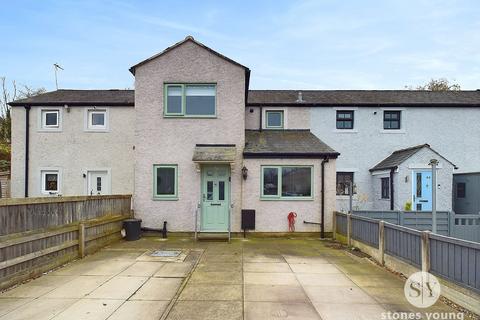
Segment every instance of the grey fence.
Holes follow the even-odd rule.
[[[420,269],[431,272],[436,275],[480,294],[480,243],[458,239],[431,233],[393,224],[388,222],[383,222],[383,230],[380,220],[363,216],[351,215],[335,212],[336,232],[347,237],[347,243],[351,242],[347,236],[370,247],[378,249],[380,262],[383,263],[385,253]],[[350,226],[350,232],[347,231]]]
[[[379,222],[374,220],[358,216],[352,216],[352,232],[351,237],[354,239],[365,243],[378,249],[379,241]]]
[[[453,212],[441,211],[437,213],[437,234],[453,237],[466,240],[480,242],[480,215],[470,215],[456,214]],[[354,211],[355,215],[381,220],[390,223],[422,231],[432,231],[432,212],[414,211]]]
[[[420,268],[421,266],[421,232],[409,228],[386,223],[385,226],[385,252],[391,255]]]

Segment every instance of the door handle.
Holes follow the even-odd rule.
[[[222,204],[218,203],[211,203],[211,206],[219,206]]]

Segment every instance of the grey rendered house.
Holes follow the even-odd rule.
[[[451,207],[451,182],[454,162],[460,169],[473,170],[478,164],[461,155],[461,148],[468,144],[472,157],[480,158],[480,149],[474,137],[480,118],[480,92],[464,91],[454,94],[408,91],[331,91],[249,90],[250,69],[196,41],[191,36],[130,68],[135,78],[135,90],[59,90],[12,103],[12,197],[90,194],[129,193],[134,195],[133,206],[136,215],[149,227],[161,227],[165,220],[172,231],[192,231],[196,229],[209,232],[240,231],[242,209],[256,210],[256,231],[283,232],[288,230],[287,214],[297,212],[296,231],[319,231],[319,225],[301,223],[307,221],[323,224],[325,233],[331,231],[332,212],[336,209],[343,209],[347,197],[344,186],[350,181],[356,184],[355,207],[372,209],[378,202],[376,193],[385,181],[381,171],[369,171],[396,150],[427,143],[432,147],[419,148],[412,157],[424,167],[425,157],[441,156],[442,185],[439,196],[447,209]],[[431,113],[432,121],[442,123],[453,116],[459,118],[441,129],[417,122],[418,111]],[[412,173],[403,172],[410,164],[406,160],[395,168],[399,181]],[[398,190],[407,199],[413,197],[412,179]],[[468,134],[459,128],[462,122],[469,126]]]

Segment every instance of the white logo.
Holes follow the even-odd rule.
[[[416,272],[409,277],[406,282],[404,288],[404,292],[405,296],[409,303],[416,307],[421,308],[427,308],[431,306],[436,303],[440,296],[441,289],[440,284],[437,278],[433,275],[427,272]]]

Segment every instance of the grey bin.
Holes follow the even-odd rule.
[[[125,239],[128,241],[134,241],[140,239],[141,235],[141,224],[142,220],[140,219],[127,219],[123,221],[123,228],[125,229],[126,235]]]

